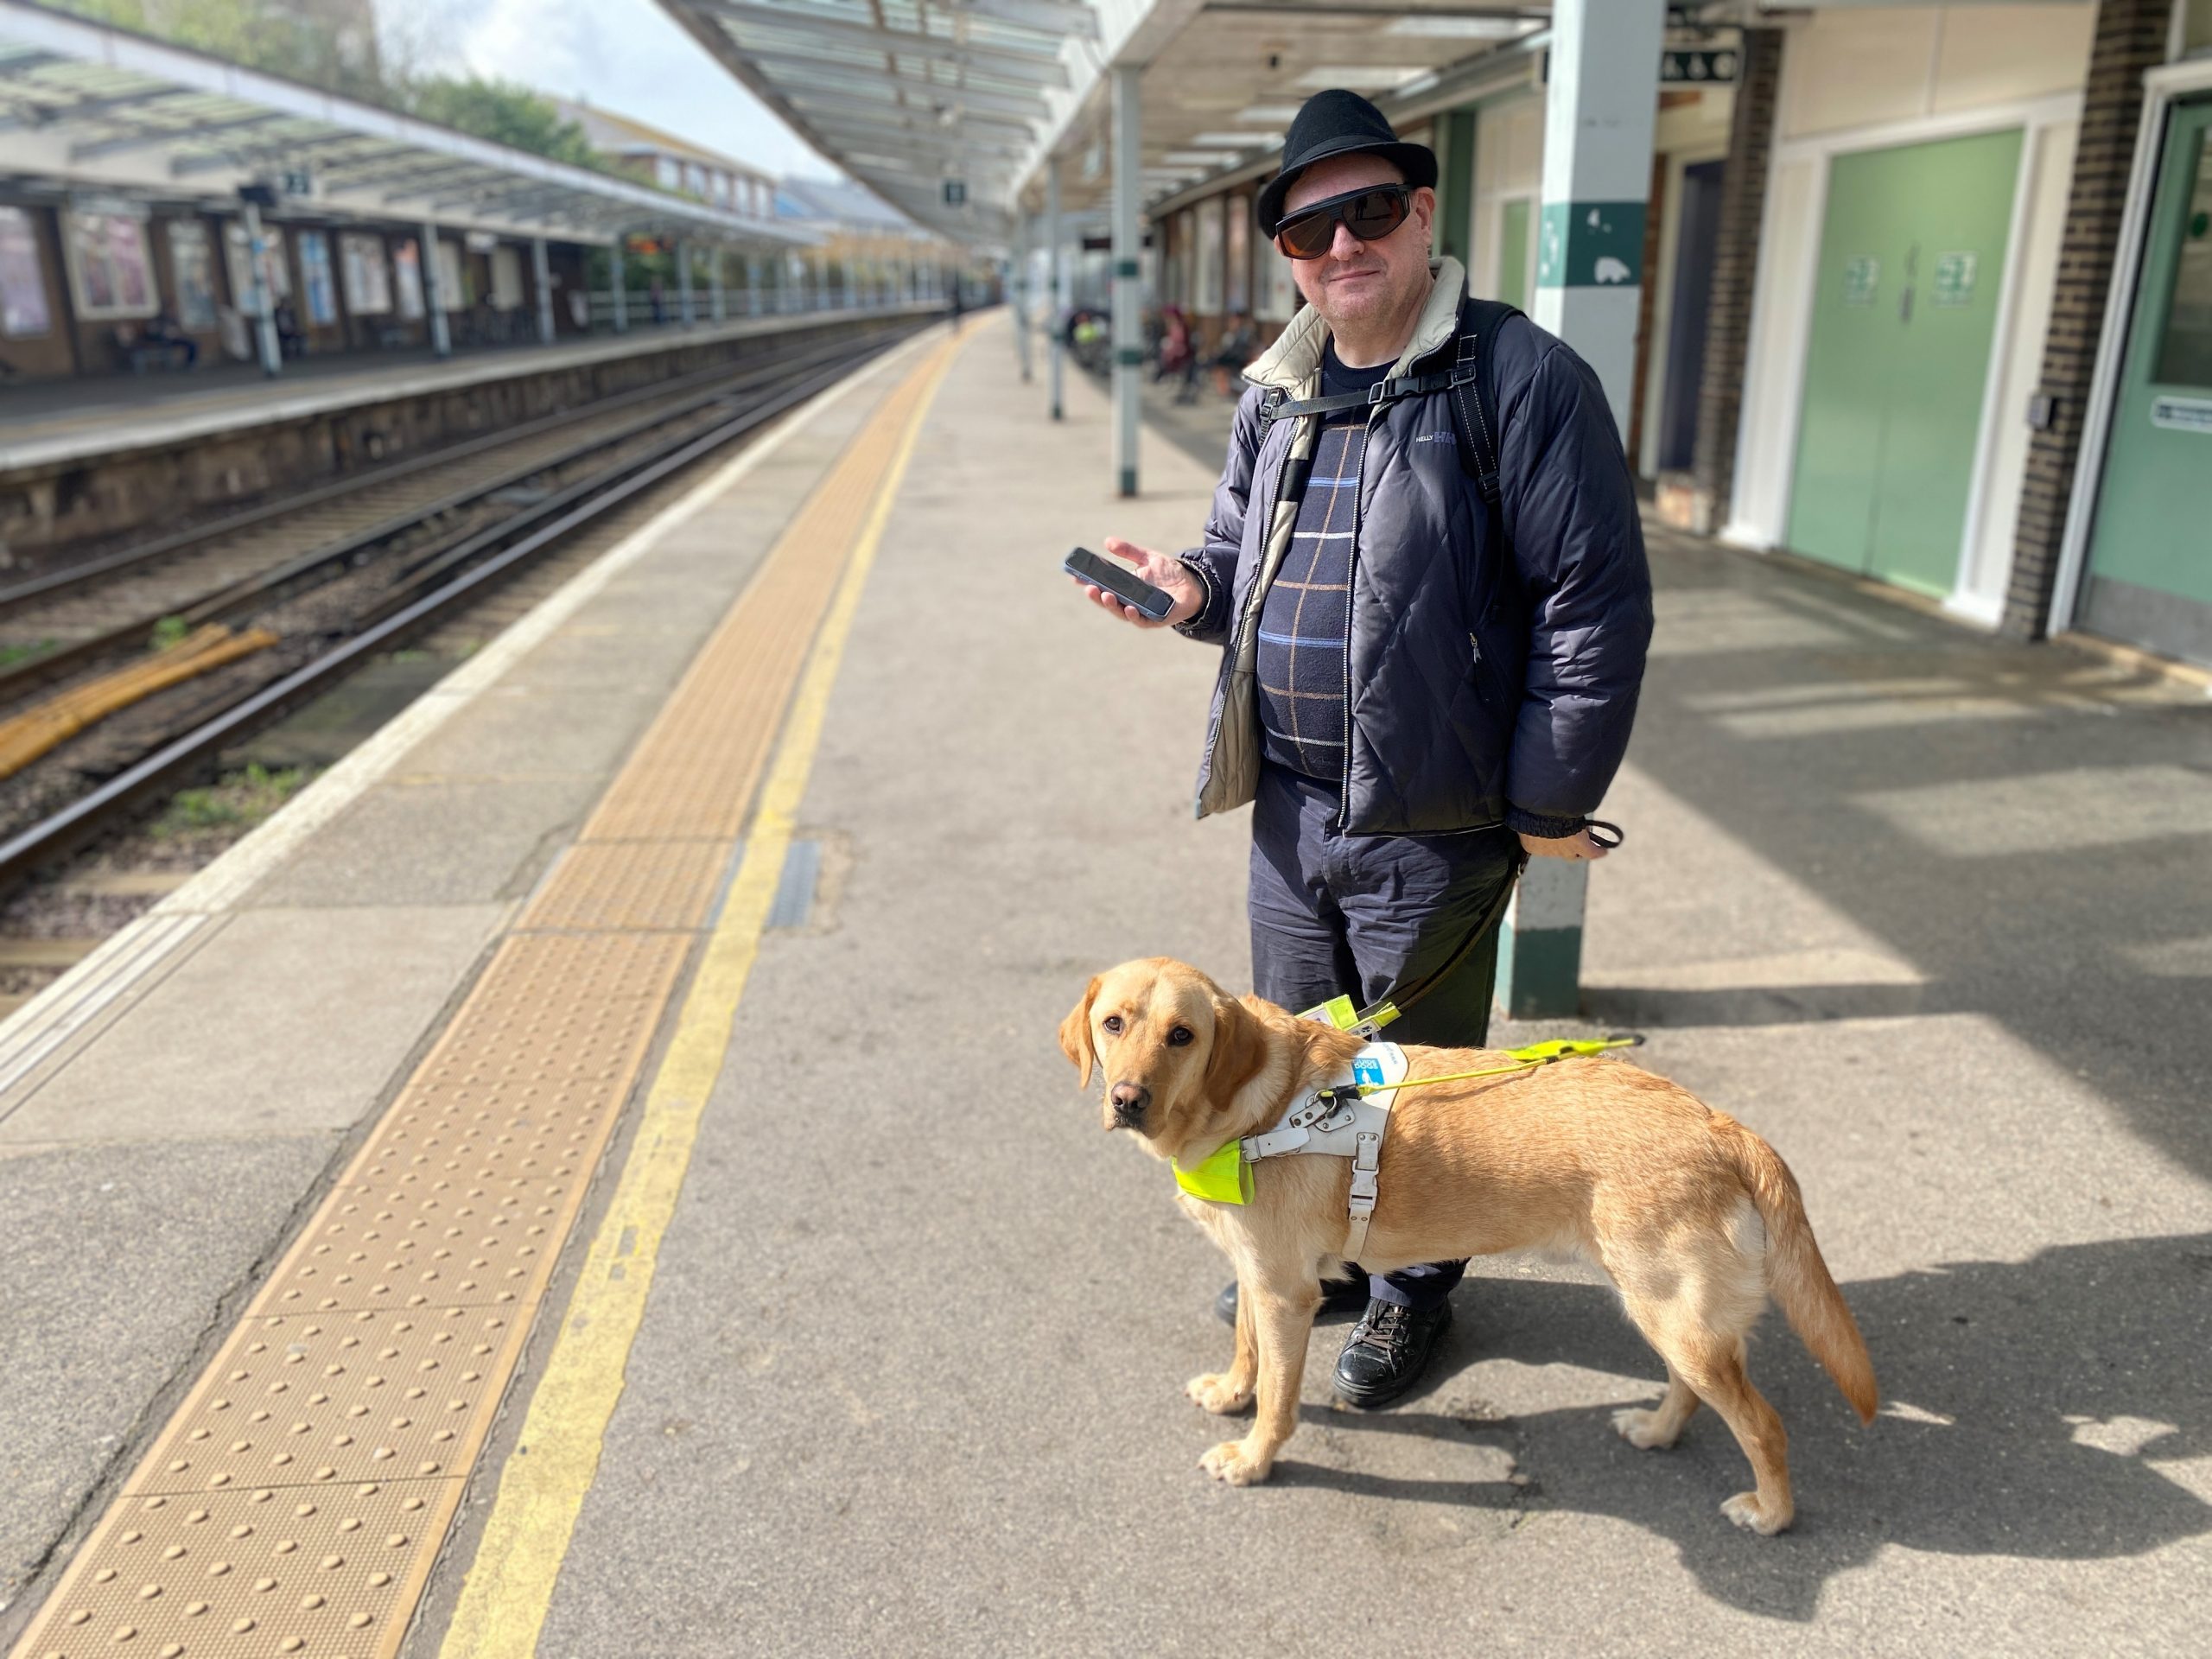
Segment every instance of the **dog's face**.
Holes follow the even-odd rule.
[[[1103,1128],[1132,1129],[1156,1156],[1171,1157],[1227,1119],[1232,1097],[1258,1071],[1264,1059],[1264,1030],[1253,1014],[1195,969],[1169,958],[1149,958],[1122,964],[1095,977],[1060,1027],[1060,1045],[1088,1086],[1094,1062],[1104,1075]]]

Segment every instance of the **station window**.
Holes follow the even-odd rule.
[[[2212,54],[2212,0],[2186,0],[2182,23],[2181,53],[2184,57]]]
[[[680,178],[680,170],[677,163],[671,158],[663,156],[657,159],[655,169],[656,181],[662,188],[672,189],[677,187]]]
[[[2181,226],[2172,293],[2161,337],[2155,380],[2167,385],[2212,386],[2212,133],[2198,132],[2192,187]]]

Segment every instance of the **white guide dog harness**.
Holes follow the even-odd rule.
[[[1294,1155],[1341,1156],[1352,1162],[1344,1259],[1356,1259],[1364,1244],[1376,1198],[1380,1154],[1388,1130],[1395,1087],[1405,1078],[1409,1065],[1402,1050],[1395,1044],[1371,1041],[1353,1056],[1349,1074],[1305,1095],[1268,1130],[1224,1145],[1194,1171],[1175,1170],[1182,1191],[1211,1201],[1241,1204],[1249,1199],[1249,1165],[1270,1158]],[[1375,1092],[1347,1098],[1327,1091],[1363,1085]]]

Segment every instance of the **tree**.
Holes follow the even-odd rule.
[[[395,103],[407,113],[489,140],[575,165],[604,168],[605,158],[589,143],[579,124],[563,119],[552,102],[521,85],[471,76],[463,79],[437,75],[408,82]]]

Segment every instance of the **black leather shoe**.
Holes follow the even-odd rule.
[[[1368,1304],[1368,1282],[1364,1278],[1356,1281],[1322,1280],[1321,1284],[1322,1300],[1319,1312],[1322,1314],[1347,1313],[1363,1309]],[[1232,1280],[1219,1294],[1215,1304],[1216,1314],[1224,1324],[1236,1325],[1238,1304],[1238,1285]]]
[[[1424,1311],[1378,1300],[1370,1301],[1340,1354],[1335,1371],[1336,1392],[1345,1403],[1362,1408],[1378,1408],[1402,1395],[1418,1382],[1439,1338],[1452,1322],[1452,1306],[1447,1299]]]

